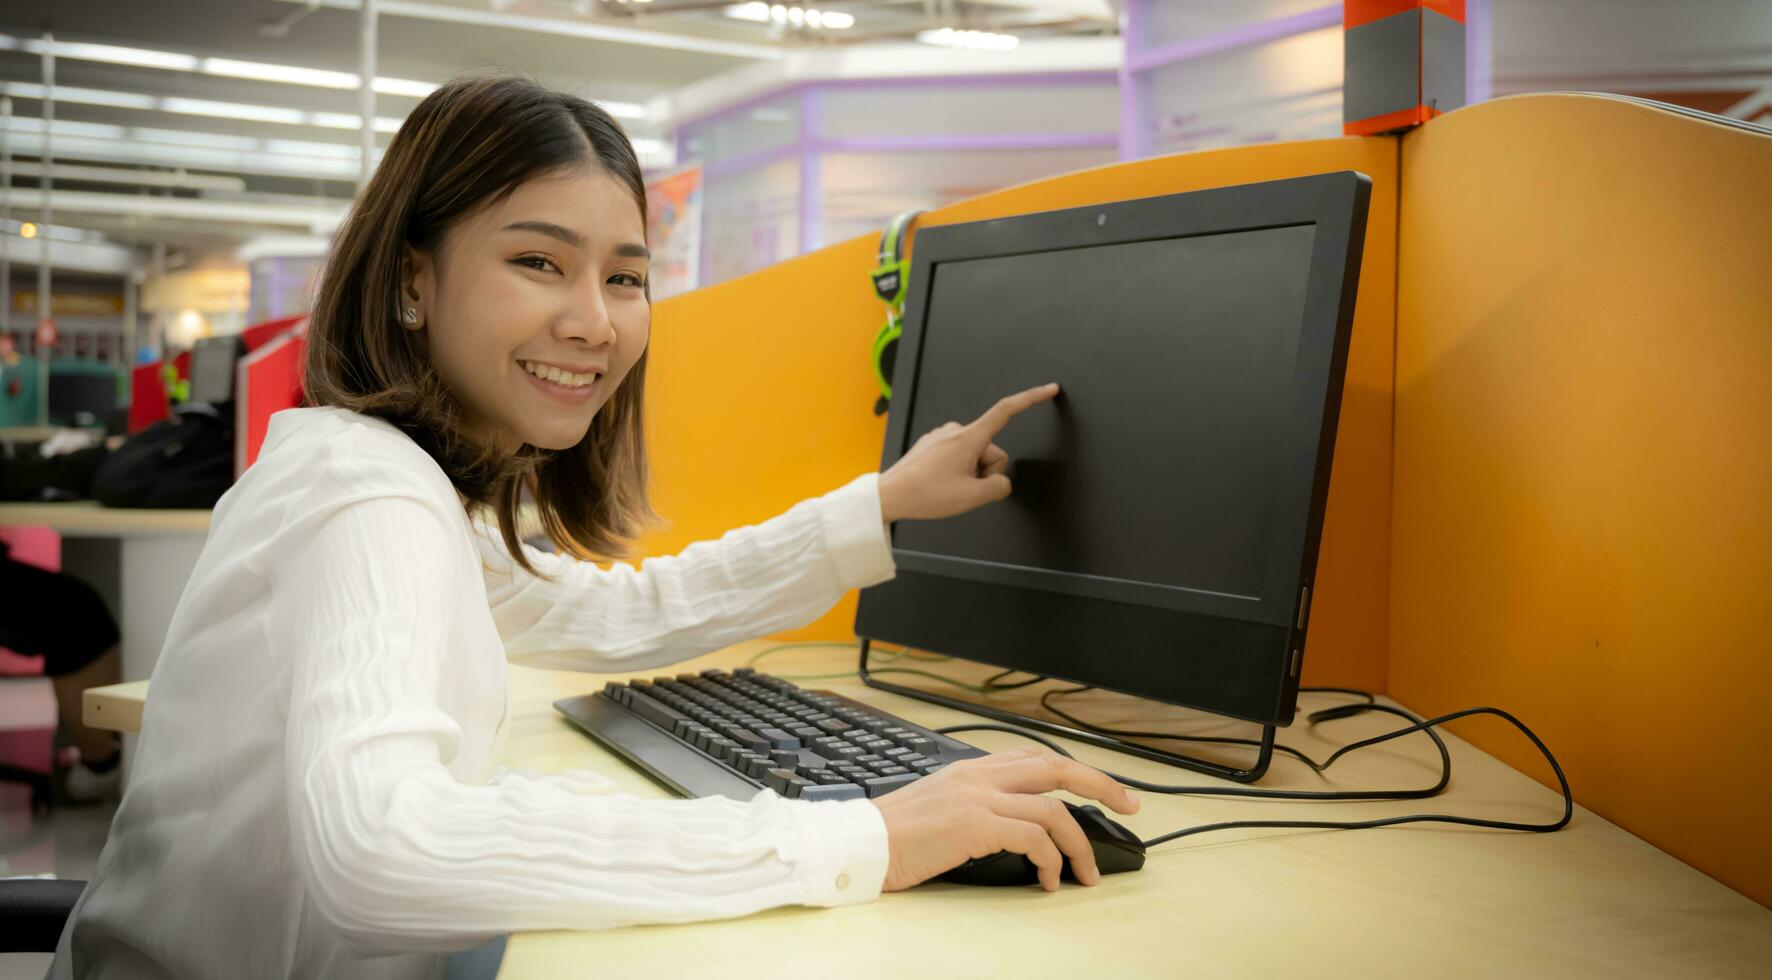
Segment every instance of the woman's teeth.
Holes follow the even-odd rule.
[[[584,387],[595,381],[598,375],[594,374],[575,374],[563,371],[555,367],[532,362],[520,361],[520,365],[528,372],[545,380],[568,387]]]

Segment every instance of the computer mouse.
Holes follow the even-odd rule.
[[[1137,870],[1145,863],[1145,847],[1139,838],[1093,805],[1078,806],[1067,802],[1067,807],[1090,841],[1099,870],[1104,875]],[[1035,864],[1024,855],[1005,851],[969,861],[937,877],[939,881],[978,885],[1026,885],[1039,883],[1038,870]],[[1066,857],[1062,874],[1064,880],[1076,881]]]

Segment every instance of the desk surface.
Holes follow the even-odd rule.
[[[520,933],[510,938],[500,978],[571,975],[592,965],[605,976],[773,977],[815,962],[846,978],[1264,976],[1275,975],[1450,976],[1763,977],[1772,957],[1772,912],[1579,807],[1572,825],[1557,834],[1533,835],[1434,825],[1352,832],[1263,830],[1214,833],[1153,848],[1144,871],[1108,878],[1096,889],[993,889],[934,884],[844,909],[784,908],[736,920],[608,931]],[[1141,812],[1122,821],[1143,838],[1197,824],[1258,817],[1352,819],[1432,811],[1539,822],[1553,818],[1561,807],[1556,793],[1449,734],[1454,764],[1452,787],[1438,800],[1379,803],[1292,803],[1143,795]],[[511,668],[513,722],[504,764],[539,771],[589,767],[612,776],[618,790],[656,798],[670,794],[573,729],[550,705],[555,698],[599,689],[610,676]],[[1432,748],[1398,742],[1347,757],[1326,781],[1281,758],[1261,785],[1274,788],[1412,786],[1432,783]],[[1066,705],[1099,723],[1201,733],[1183,712],[1093,693]],[[800,682],[861,699],[926,726],[964,724],[969,715],[865,688],[853,676]],[[853,649],[810,647],[775,652],[760,667],[788,678],[851,670]],[[1282,732],[1280,741],[1321,759],[1331,747],[1396,727],[1375,716],[1324,725],[1327,742],[1300,724]],[[1153,781],[1199,785],[1208,778],[1078,743],[1066,745],[1087,762]],[[773,643],[753,640],[669,671],[738,666]],[[114,700],[108,717],[124,719],[131,699],[138,714],[146,683],[88,692],[89,725],[93,695]],[[959,736],[991,750],[1027,744],[1009,735],[987,732]],[[992,697],[1020,710],[1026,691]],[[1304,695],[1301,708],[1331,703],[1331,695]]]
[[[171,534],[205,534],[209,528],[212,512],[206,509],[172,510],[108,508],[91,501],[56,503],[0,503],[0,525],[46,525],[66,536],[105,537],[160,536]]]

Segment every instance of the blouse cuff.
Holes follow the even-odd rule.
[[[865,800],[840,801],[788,801],[795,825],[793,832],[799,844],[797,871],[804,895],[803,904],[813,906],[837,906],[870,902],[881,894],[888,863],[888,840],[883,818],[876,806]]]
[[[844,486],[821,497],[821,515],[825,545],[835,563],[844,589],[868,586],[893,578],[895,568],[878,490],[879,473],[865,473]]]

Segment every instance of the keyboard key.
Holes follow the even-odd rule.
[[[800,753],[798,749],[772,749],[769,753],[770,758],[774,760],[780,767],[795,768],[800,762]]]
[[[931,737],[918,735],[911,738],[903,743],[907,747],[922,753],[933,751],[937,744],[935,739]]]
[[[908,768],[888,764],[881,768],[877,768],[875,771],[882,775],[902,775],[910,772]]]
[[[790,748],[796,749],[801,747],[802,743],[799,738],[785,731],[775,728],[766,727],[758,730],[757,734],[769,741],[773,748],[785,749]]]
[[[804,800],[844,800],[865,798],[868,792],[861,786],[846,781],[822,785],[815,785],[802,789],[798,798]]]
[[[823,729],[827,732],[834,733],[840,733],[849,730],[852,726],[850,723],[837,718],[826,717],[826,719],[818,722],[816,727]]]
[[[771,746],[771,742],[747,728],[732,726],[726,732],[727,736],[742,745],[754,751],[767,751]]]
[[[769,788],[785,796],[789,783],[797,777],[792,770],[778,767],[767,770],[762,777],[764,784]]]
[[[909,784],[920,777],[914,773],[880,776],[866,780],[862,785],[870,799],[878,797]]]
[[[773,759],[762,755],[755,755],[744,761],[740,768],[746,775],[756,779],[762,779],[769,770],[777,766]]]
[[[896,747],[882,751],[880,754],[888,758],[903,758],[915,755],[912,749],[900,746]]]
[[[672,731],[678,720],[689,720],[682,714],[638,690],[631,690],[628,705],[638,714],[668,731]]]

